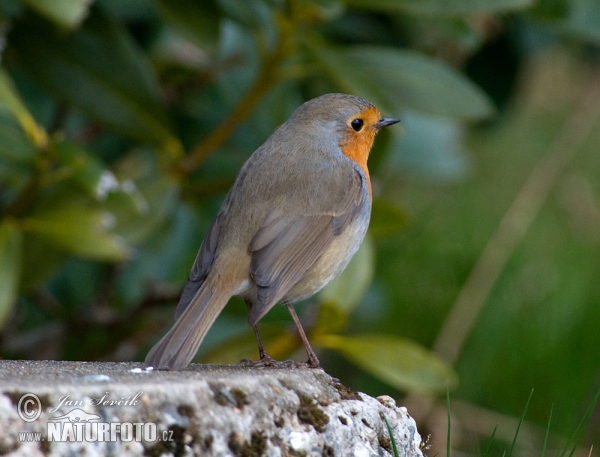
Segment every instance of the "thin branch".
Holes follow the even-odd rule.
[[[263,59],[260,72],[256,79],[244,96],[225,119],[202,141],[197,145],[193,149],[182,161],[180,168],[181,174],[189,174],[196,169],[220,146],[227,141],[235,130],[247,117],[261,100],[263,95],[267,92],[281,80],[280,65],[288,54],[289,37],[286,30],[282,28],[280,31],[281,35],[278,43],[274,50]]]

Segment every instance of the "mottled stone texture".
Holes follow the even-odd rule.
[[[392,456],[394,443],[400,456],[423,457],[419,447],[421,438],[405,408],[397,407],[389,396],[374,398],[347,389],[321,370],[307,369],[252,368],[236,366],[212,366],[192,364],[182,371],[172,372],[147,370],[140,363],[112,363],[0,361],[0,455],[19,456],[105,456],[161,456],[165,455],[232,456]],[[25,394],[35,394],[41,404],[39,418],[35,397]],[[384,417],[394,434],[391,440]],[[30,423],[19,416],[19,407],[23,415]],[[41,434],[23,434],[19,432],[32,432]]]

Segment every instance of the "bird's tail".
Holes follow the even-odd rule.
[[[185,367],[192,359],[209,329],[226,304],[233,293],[234,287],[220,284],[216,285],[209,276],[185,310],[177,320],[169,331],[150,351],[145,360],[146,365],[159,369],[167,369],[176,370]]]

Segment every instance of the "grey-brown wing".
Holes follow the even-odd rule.
[[[201,245],[187,281],[182,292],[175,314],[176,320],[183,313],[194,297],[202,285],[214,260],[216,250],[220,233],[225,216],[226,210],[223,208],[212,223]]]
[[[282,215],[277,212],[270,212],[250,242],[249,249],[251,255],[250,274],[257,287],[257,297],[250,311],[249,322],[254,324],[295,285],[317,261],[332,242],[354,218],[363,205],[363,193],[360,174],[353,172],[344,200],[336,204],[336,209],[325,213],[310,215],[298,215],[291,217]]]

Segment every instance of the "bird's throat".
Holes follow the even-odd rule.
[[[371,182],[369,172],[367,165],[367,160],[374,141],[375,131],[373,131],[372,134],[366,133],[362,135],[353,135],[350,139],[342,141],[340,144],[342,151],[345,155],[353,161],[363,170],[365,174],[370,197],[372,198]]]

